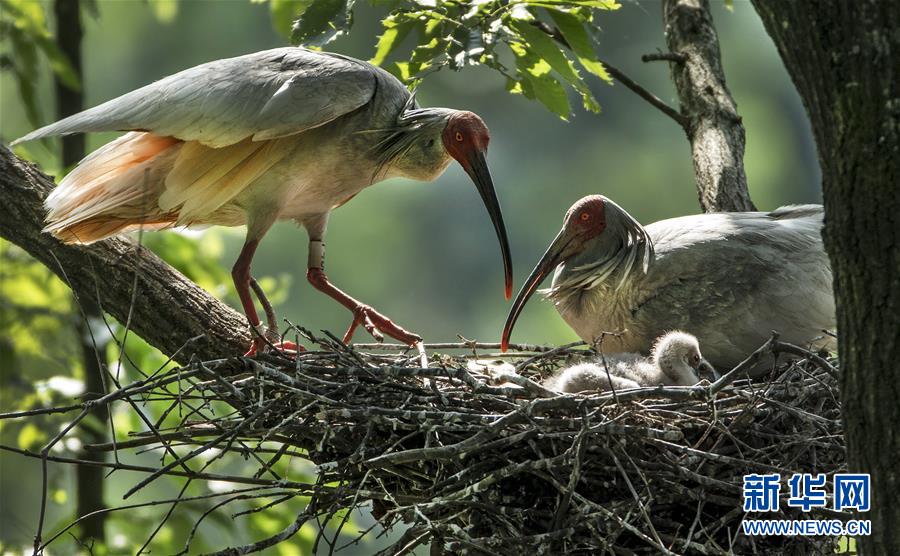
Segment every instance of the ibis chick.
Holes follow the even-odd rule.
[[[689,333],[674,331],[661,336],[653,348],[651,357],[645,357],[632,353],[611,354],[598,361],[579,364],[566,369],[548,380],[547,387],[560,392],[574,393],[588,391],[606,391],[657,385],[676,386],[690,386],[699,382],[701,373],[708,373],[711,377],[716,375],[713,367],[702,357],[697,338]]]

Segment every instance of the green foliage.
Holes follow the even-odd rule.
[[[356,0],[317,0],[309,2],[301,2],[307,4],[291,28],[291,41],[296,44],[306,44],[310,46],[323,46],[349,31],[353,21],[353,6]]]
[[[508,90],[538,101],[563,119],[567,119],[571,111],[566,87],[570,87],[579,95],[586,110],[599,113],[600,107],[577,66],[611,84],[611,79],[595,52],[592,35],[595,31],[595,11],[614,10],[620,6],[613,0],[527,0],[516,2],[501,0],[477,0],[436,2],[432,0],[387,1],[371,0],[372,5],[387,5],[391,11],[382,21],[383,32],[377,42],[372,63],[383,66],[411,86],[415,86],[425,74],[447,67],[455,70],[469,65],[486,65],[506,77]],[[293,27],[292,43],[319,46],[327,44],[351,28],[353,1],[333,0],[315,0],[304,7]],[[389,59],[401,51],[411,34],[415,37],[408,57],[386,65]],[[506,65],[510,53],[514,62],[513,68]]]
[[[0,70],[11,71],[15,79],[30,123],[35,126],[39,126],[42,120],[40,114],[34,85],[37,81],[39,53],[46,57],[52,70],[61,81],[70,88],[76,90],[80,88],[79,78],[67,57],[56,45],[49,30],[43,4],[32,0],[0,0],[0,42],[5,43],[11,54],[0,57]]]
[[[149,5],[153,14],[157,21],[164,24],[168,24],[174,21],[177,16],[179,8],[178,0],[149,0]]]

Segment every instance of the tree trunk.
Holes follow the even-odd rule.
[[[94,513],[104,509],[104,471],[101,467],[78,466],[76,470],[76,517],[95,514],[81,522],[82,541],[89,547],[96,542],[105,544],[106,512]],[[106,392],[103,363],[107,346],[105,342],[95,343],[90,330],[92,322],[102,322],[102,314],[98,304],[87,298],[81,300],[82,317],[77,319],[85,381],[86,399],[97,399]],[[57,43],[72,65],[83,85],[81,45],[83,35],[80,0],[55,0],[54,5]],[[107,437],[104,426],[110,418],[107,405],[99,404],[91,410],[92,419],[85,420],[79,428],[82,440],[87,444],[104,443]],[[57,120],[84,110],[82,90],[72,90],[57,78],[54,83],[57,107]],[[82,133],[63,137],[61,159],[63,167],[70,168],[85,156],[85,137]],[[83,450],[76,456],[82,459],[101,462],[105,460],[105,454]]]
[[[666,0],[663,4],[663,16],[667,45],[675,59],[670,62],[673,81],[681,103],[681,112],[686,118],[685,130],[691,145],[692,157],[700,204],[704,212],[725,211],[756,211],[749,195],[743,160],[745,145],[745,132],[734,100],[726,85],[717,36],[710,13],[708,0]]]
[[[872,520],[872,536],[857,539],[862,554],[900,554],[900,477],[896,462],[900,449],[900,297],[900,129],[900,92],[897,59],[900,54],[900,35],[896,29],[900,16],[900,2],[879,0],[817,1],[754,0],[755,6],[775,44],[805,104],[815,137],[822,171],[825,208],[824,238],[834,275],[842,377],[842,399],[850,471],[872,474],[872,511],[860,517]]]
[[[132,331],[167,355],[175,355],[175,360],[186,363],[195,355],[205,360],[242,354],[250,345],[249,327],[245,317],[213,297],[147,249],[125,239],[109,239],[89,245],[65,245],[42,231],[44,215],[43,201],[53,186],[53,181],[32,165],[16,157],[5,147],[0,148],[0,236],[18,245],[56,274],[72,288],[78,298],[96,300],[103,310],[123,323],[128,323]]]

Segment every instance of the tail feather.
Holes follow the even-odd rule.
[[[181,144],[177,139],[140,132],[131,132],[113,141],[85,158],[71,173],[67,175],[45,201],[48,212],[46,230],[66,243],[89,243],[120,233],[133,226],[170,227],[176,217],[161,212],[156,201],[159,189],[173,163]]]
[[[65,243],[72,244],[76,243],[88,244],[124,233],[138,230],[153,231],[166,229],[175,226],[174,219],[168,218],[155,222],[143,222],[137,223],[132,219],[98,216],[74,223],[66,227],[51,231],[53,235]]]

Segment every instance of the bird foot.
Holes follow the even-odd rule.
[[[377,342],[383,342],[384,334],[410,346],[422,341],[422,337],[403,328],[396,324],[392,320],[378,312],[369,305],[359,304],[353,310],[354,319],[343,338],[343,343],[349,343],[358,326],[362,325]]]
[[[274,352],[292,359],[296,358],[297,354],[306,350],[303,346],[292,341],[286,340],[281,340],[278,332],[268,328],[263,335],[257,332],[249,350],[243,355],[246,357],[254,356],[260,353],[269,353]]]
[[[264,292],[255,279],[251,278],[249,284],[263,307],[267,322],[266,328],[262,330],[262,324],[251,328],[254,338],[250,348],[243,356],[253,356],[259,353],[265,353],[273,350],[292,359],[301,351],[306,351],[303,346],[291,341],[283,340],[278,330],[276,315],[272,306]]]

